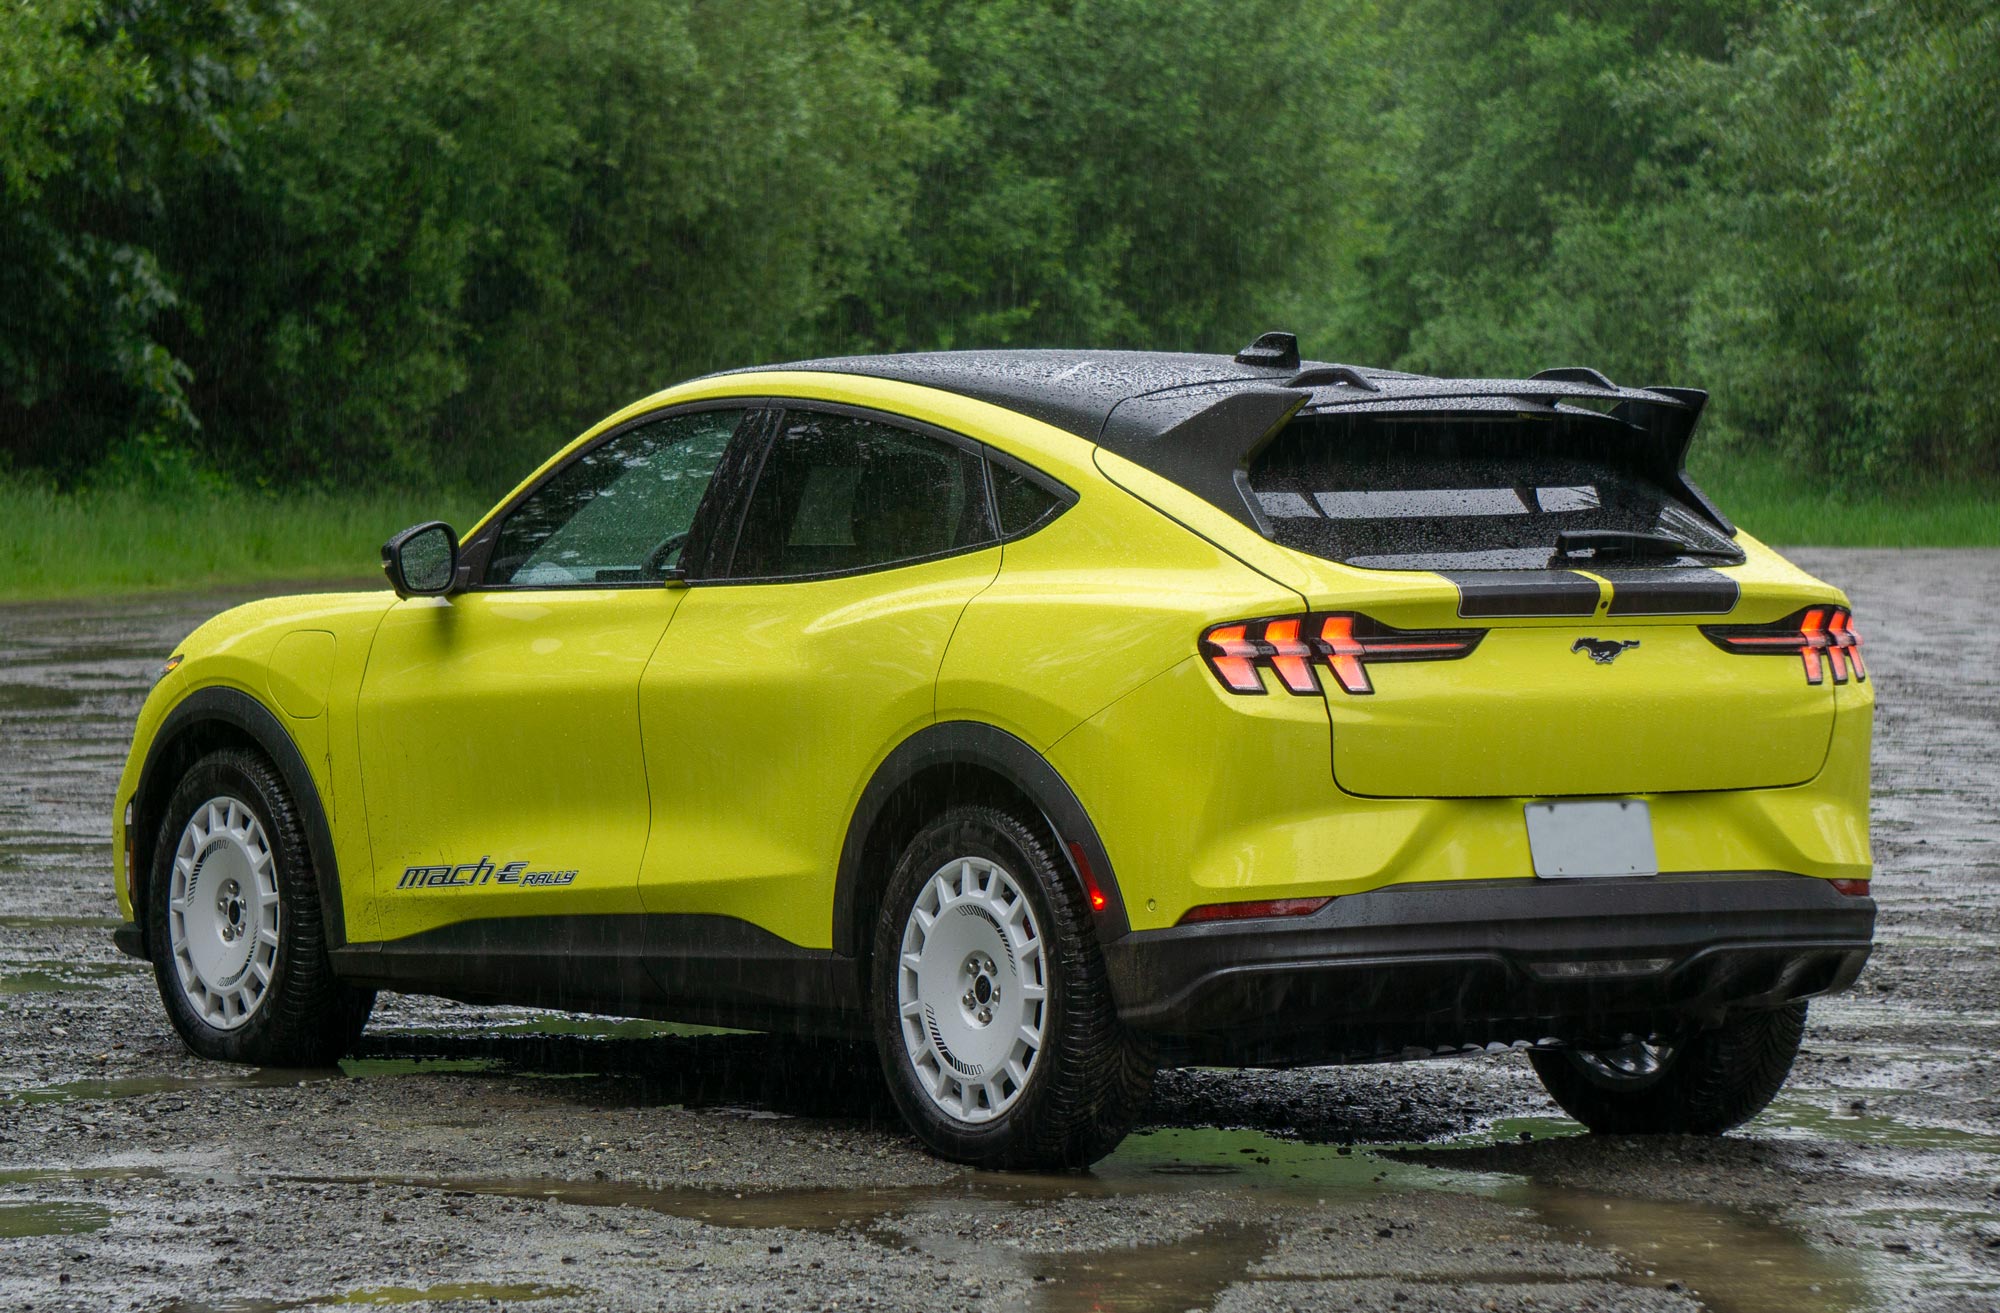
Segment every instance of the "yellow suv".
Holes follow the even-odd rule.
[[[751,1028],[870,1037],[911,1129],[940,1155],[990,1166],[1084,1165],[1109,1151],[1134,1123],[1159,1064],[1298,1065],[1524,1047],[1553,1096],[1595,1130],[1716,1132],[1756,1114],[1787,1076],[1810,997],[1851,984],[1871,948],[1868,757],[1873,692],[1844,597],[1734,527],[1682,473],[1703,393],[1619,387],[1587,368],[1511,380],[1443,379],[1300,361],[1292,338],[1272,333],[1235,356],[1065,351],[965,352],[821,360],[692,380],[618,412],[555,456],[466,534],[420,524],[383,548],[393,591],[263,600],[216,617],[184,642],[142,710],[115,806],[123,948],[153,962],[169,1018],[195,1053],[244,1063],[326,1064],[355,1042],[378,989]]]

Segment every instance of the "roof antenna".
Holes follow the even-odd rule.
[[[1285,332],[1266,332],[1236,354],[1233,359],[1238,364],[1271,368],[1298,369],[1300,362],[1297,335]]]

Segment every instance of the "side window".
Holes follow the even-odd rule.
[[[1061,506],[1061,501],[1055,494],[1038,482],[997,462],[990,465],[995,499],[1002,536],[1010,539],[1025,533],[1039,525]]]
[[[708,410],[673,415],[628,431],[575,457],[528,496],[503,522],[484,578],[487,586],[556,587],[659,581],[678,563],[700,502],[744,410]]]
[[[794,578],[850,572],[932,557],[994,541],[979,458],[955,446],[881,422],[848,416],[789,410],[757,477],[728,573],[738,579]]]

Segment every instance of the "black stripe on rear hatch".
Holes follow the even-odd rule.
[[[1660,569],[1625,568],[1594,571],[1613,585],[1609,616],[1680,614],[1726,614],[1736,606],[1740,591],[1737,581],[1714,570],[1684,567]]]
[[[1459,588],[1458,616],[1465,617],[1593,616],[1600,596],[1597,581],[1570,570],[1492,570],[1488,571],[1439,571]]]

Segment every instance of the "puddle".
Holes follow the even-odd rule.
[[[1882,1115],[1846,1110],[1852,1100],[1879,1094],[1878,1090],[1833,1091],[1828,1097],[1832,1107],[1796,1099],[1783,1099],[1759,1116],[1749,1129],[1753,1131],[1777,1130],[1782,1138],[1816,1138],[1908,1148],[1970,1152],[1991,1155],[2000,1154],[2000,1135],[1941,1126],[1915,1125]]]
[[[83,697],[71,690],[41,685],[0,684],[0,711],[19,710],[56,710],[73,708],[81,704]]]
[[[0,915],[0,928],[21,929],[64,928],[115,929],[122,923],[120,918],[107,916],[43,915]]]
[[[126,1077],[87,1079],[47,1086],[0,1091],[0,1102],[35,1104],[81,1100],[108,1100],[210,1090],[282,1088],[347,1079],[369,1079],[426,1074],[487,1073],[499,1067],[493,1060],[472,1058],[419,1059],[415,1058],[343,1059],[336,1069],[233,1068],[225,1075],[196,1076]]]
[[[171,1179],[172,1174],[158,1167],[101,1167],[97,1168],[48,1168],[14,1169],[0,1171],[0,1186],[40,1184],[51,1181],[92,1181],[138,1179]]]
[[[0,1102],[38,1104],[82,1100],[111,1100],[151,1095],[222,1089],[270,1088],[303,1084],[310,1080],[338,1078],[338,1072],[305,1072],[270,1069],[251,1069],[227,1076],[203,1077],[118,1077],[85,1079],[53,1085],[0,1092]]]
[[[478,1300],[510,1302],[542,1300],[586,1293],[578,1288],[537,1285],[506,1285],[475,1283],[445,1283],[427,1288],[383,1287],[353,1291],[326,1302],[338,1305],[397,1305],[429,1301]]]
[[[110,1210],[99,1205],[79,1202],[56,1201],[29,1203],[0,1203],[0,1240],[38,1236],[77,1234],[100,1230],[108,1226],[111,1219]]]
[[[1438,1191],[1479,1196],[1527,1212],[1559,1237],[1618,1257],[1624,1284],[1662,1288],[1676,1281],[1717,1313],[1788,1313],[1804,1307],[1838,1312],[1869,1304],[1865,1275],[1854,1260],[1821,1253],[1794,1231],[1737,1209],[1566,1190],[1513,1173],[1404,1162],[1374,1153],[1277,1139],[1260,1133],[1189,1129],[1140,1133],[1087,1175],[1035,1176],[972,1172],[936,1186],[738,1192],[615,1181],[372,1177],[309,1178],[313,1183],[390,1184],[455,1194],[538,1200],[588,1207],[630,1207],[727,1228],[863,1233],[882,1243],[956,1258],[996,1252],[983,1227],[968,1236],[967,1220],[1041,1222],[1024,1209],[1076,1199],[1105,1199],[1197,1191],[1226,1191],[1233,1200],[1254,1199],[1259,1213],[1280,1221],[1226,1219],[1170,1243],[1055,1253],[1019,1252],[1019,1262],[1035,1279],[1036,1307],[1045,1310],[1126,1310],[1137,1313],[1207,1307],[1232,1283],[1263,1280],[1252,1268],[1271,1251],[1287,1213],[1303,1220],[1329,1205],[1409,1204],[1413,1193]],[[1451,1151],[1432,1150],[1431,1164]]]
[[[142,974],[147,969],[141,964],[57,963],[40,962],[25,964],[12,964],[0,969],[0,996],[50,992],[72,992],[104,989],[108,981]]]
[[[371,1028],[368,1032],[369,1040],[429,1038],[472,1039],[488,1035],[517,1036],[551,1035],[612,1039],[636,1039],[746,1034],[750,1032],[689,1024],[649,1020],[557,1014],[476,1025],[391,1027]]]
[[[1268,1227],[1226,1221],[1173,1244],[1047,1256],[1033,1263],[1036,1281],[1041,1284],[1035,1307],[1053,1313],[1149,1313],[1208,1308],[1227,1286],[1244,1279],[1251,1266],[1268,1254],[1274,1238]]]
[[[205,1302],[178,1300],[164,1306],[158,1313],[287,1313],[291,1310],[349,1306],[391,1306],[430,1302],[467,1301],[504,1304],[545,1300],[590,1293],[582,1288],[536,1284],[495,1284],[471,1282],[450,1282],[427,1287],[388,1286],[359,1289],[341,1294],[278,1300],[252,1298]]]
[[[494,1060],[482,1058],[347,1058],[339,1061],[339,1074],[352,1078],[375,1078],[412,1075],[462,1073],[492,1073],[501,1065]]]
[[[1736,1209],[1582,1192],[1530,1183],[1522,1196],[1542,1223],[1563,1236],[1623,1257],[1636,1283],[1650,1285],[1677,1282],[1715,1313],[1791,1313],[1806,1309],[1827,1313],[1872,1307],[1868,1286],[1857,1260],[1819,1250],[1794,1231]]]

